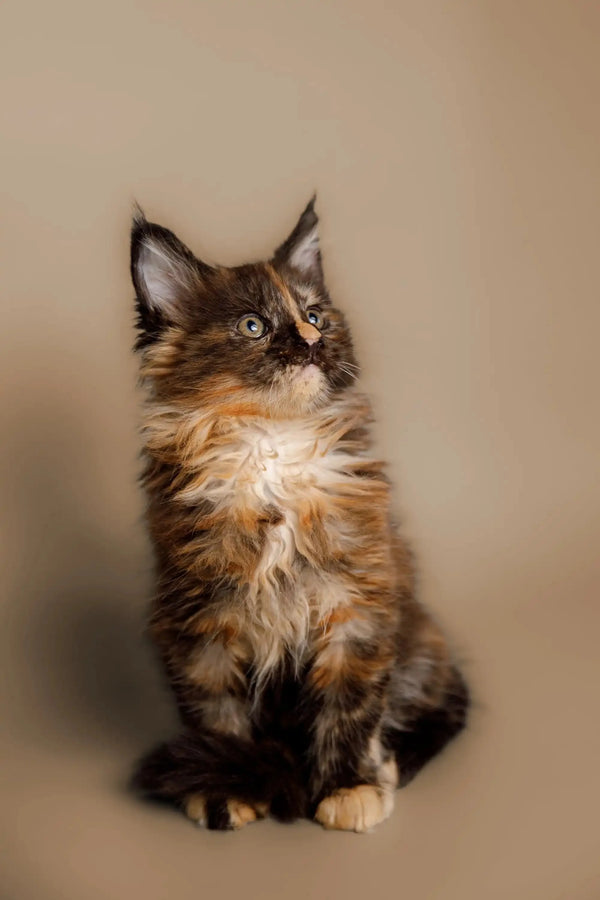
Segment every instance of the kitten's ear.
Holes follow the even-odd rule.
[[[273,263],[286,264],[296,269],[307,279],[318,282],[323,282],[323,274],[318,232],[318,217],[314,209],[316,195],[313,196],[301,215],[294,229],[287,239],[276,251],[273,258]]]
[[[159,225],[147,221],[141,209],[136,206],[131,229],[131,275],[136,292],[140,331],[148,333],[149,340],[166,324],[180,322],[184,319],[187,306],[192,302],[204,278],[211,271],[211,267],[203,263],[169,230]]]

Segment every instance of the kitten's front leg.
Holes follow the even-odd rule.
[[[209,733],[212,744],[218,749],[222,738],[222,753],[225,758],[234,740],[238,739],[248,747],[251,731],[248,710],[247,684],[243,668],[244,655],[237,641],[223,629],[209,630],[209,621],[198,626],[205,628],[205,633],[180,667],[177,675],[173,680],[182,716],[189,726],[205,735]],[[268,813],[267,804],[251,800],[244,793],[244,787],[237,791],[216,782],[209,785],[207,791],[188,794],[182,802],[187,816],[200,825],[217,830],[238,829]],[[252,786],[248,785],[247,790],[251,793]]]
[[[391,815],[398,775],[395,760],[382,746],[379,735],[386,688],[392,659],[386,640],[362,641],[345,637],[347,618],[342,623],[335,623],[328,630],[309,674],[310,694],[315,711],[311,750],[311,784],[315,810],[315,819],[327,828],[365,832]]]

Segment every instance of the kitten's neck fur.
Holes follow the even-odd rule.
[[[149,402],[145,419],[146,451],[151,460],[161,465],[162,482],[153,481],[154,466],[150,464],[145,478],[153,490],[155,506],[169,503],[180,517],[189,519],[192,529],[202,532],[203,520],[213,526],[222,519],[225,524],[219,545],[224,564],[238,558],[241,536],[252,542],[264,530],[255,557],[237,579],[246,582],[241,613],[245,620],[258,680],[262,681],[287,656],[299,666],[312,628],[325,621],[334,609],[352,602],[352,593],[335,586],[328,573],[330,561],[344,551],[343,516],[347,514],[333,505],[332,496],[345,492],[350,496],[369,491],[381,493],[382,483],[355,478],[357,471],[379,473],[381,463],[368,458],[370,407],[366,398],[355,390],[348,390],[329,406],[310,416],[282,419],[252,414],[223,414],[230,401],[224,398],[222,408],[192,409]]]

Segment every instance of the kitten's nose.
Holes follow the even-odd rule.
[[[307,322],[299,322],[296,327],[298,332],[305,342],[310,346],[318,342],[321,338],[321,334],[316,327]]]

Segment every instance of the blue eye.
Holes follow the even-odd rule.
[[[257,338],[263,335],[266,330],[266,326],[263,320],[257,315],[253,314],[249,314],[242,317],[237,324],[237,330],[244,336],[252,338]]]
[[[317,328],[320,328],[323,324],[324,320],[322,314],[317,310],[313,309],[309,310],[307,316],[308,322]]]

